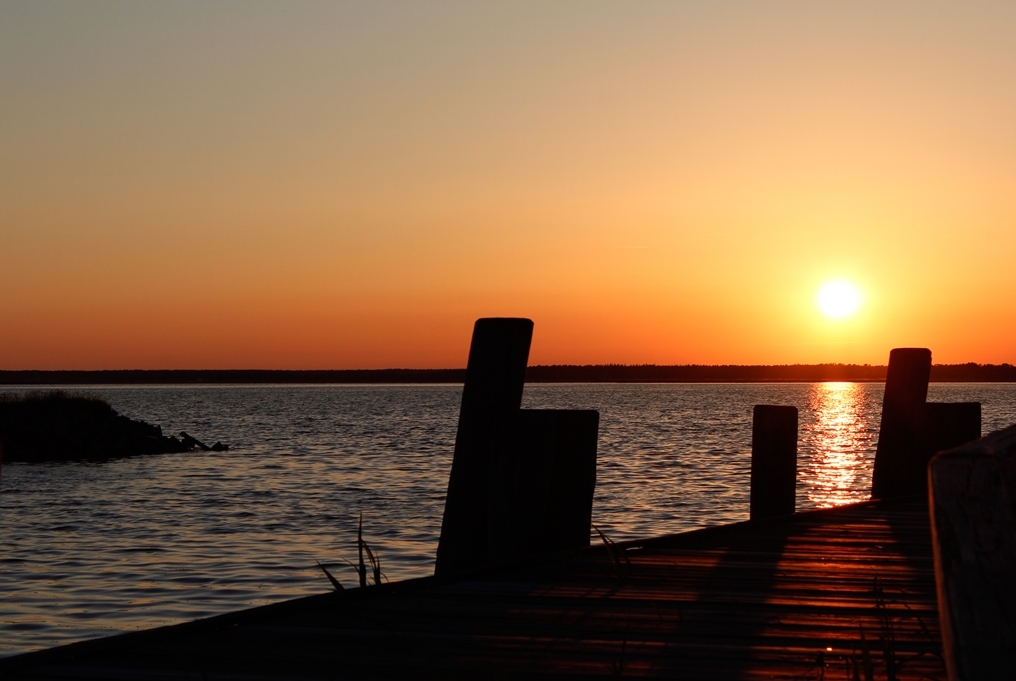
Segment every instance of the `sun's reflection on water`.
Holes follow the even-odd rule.
[[[865,396],[860,384],[839,382],[817,384],[812,394],[810,407],[814,420],[808,442],[804,443],[811,455],[804,458],[802,476],[807,479],[806,492],[807,505],[813,507],[828,507],[867,499],[866,484],[859,484],[861,476],[870,476],[870,467],[867,461],[871,442],[870,430],[864,416]]]

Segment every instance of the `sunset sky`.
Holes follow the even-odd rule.
[[[0,369],[463,367],[472,323],[480,316],[527,316],[536,322],[531,363],[885,363],[892,346],[930,346],[935,363],[1016,362],[1016,2],[471,3],[114,3],[0,3]],[[833,280],[855,287],[856,309],[838,317],[823,313],[819,290]]]

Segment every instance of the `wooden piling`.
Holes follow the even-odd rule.
[[[484,566],[487,552],[487,491],[492,431],[497,420],[507,413],[520,408],[533,327],[532,320],[517,318],[482,318],[475,323],[469,354],[452,466],[434,574],[441,576],[459,574]]]
[[[596,476],[596,455],[599,414],[593,410],[519,410],[504,418],[496,429],[490,469],[488,507],[488,559],[491,564],[502,564],[520,561],[534,556],[578,549],[589,545],[592,502]]]
[[[750,519],[758,519],[793,514],[795,509],[797,460],[798,410],[792,406],[756,405],[753,410],[750,500]]]
[[[948,403],[937,403],[929,402],[924,405],[924,410],[920,433],[917,462],[923,474],[931,458],[936,454],[975,440],[981,437],[981,406],[980,402]],[[915,485],[913,493],[926,492],[927,473],[917,477],[920,485]]]
[[[880,428],[872,479],[872,498],[889,498],[905,495],[921,489],[926,483],[925,464],[920,453],[921,429],[923,425],[931,365],[931,350],[924,348],[899,348],[891,350],[885,388]]]
[[[1016,678],[1016,511],[1016,425],[934,457],[928,468],[929,494],[937,591],[944,655],[950,681],[967,681]]]

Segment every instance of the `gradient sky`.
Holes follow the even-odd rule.
[[[892,346],[930,346],[936,363],[1016,361],[1016,2],[475,3],[47,3],[0,3],[0,369],[463,367],[472,323],[479,316],[527,316],[537,322],[531,363],[885,363]],[[864,296],[858,314],[838,322],[823,318],[814,301],[819,287],[831,278],[851,280]]]

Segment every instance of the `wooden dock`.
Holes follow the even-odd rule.
[[[865,503],[707,529],[619,545],[611,553],[599,545],[564,556],[449,580],[429,578],[315,596],[180,625],[93,641],[0,660],[2,679],[374,679],[661,678],[690,679],[946,679],[941,649],[929,515],[924,497]]]
[[[747,522],[627,543],[587,546],[595,475],[598,414],[591,410],[520,410],[533,322],[522,319],[484,319],[475,326],[434,577],[309,597],[171,627],[133,633],[0,660],[0,679],[256,680],[261,679],[494,679],[583,678],[935,680],[1016,679],[1016,426],[980,439],[979,403],[927,403],[930,350],[909,347],[891,351],[874,473],[880,500],[793,515],[796,473],[797,408],[760,404],[754,411],[751,518]]]

